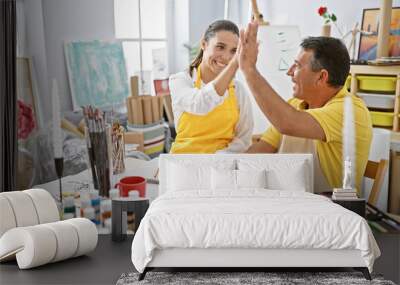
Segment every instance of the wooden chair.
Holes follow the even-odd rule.
[[[376,205],[379,195],[381,188],[385,175],[387,169],[389,164],[389,161],[385,159],[381,159],[380,162],[371,161],[369,160],[367,164],[364,176],[370,178],[374,180],[370,194],[368,199],[368,203],[374,206],[376,206]]]

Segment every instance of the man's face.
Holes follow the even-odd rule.
[[[306,100],[312,96],[314,92],[317,87],[317,83],[320,75],[320,71],[314,72],[311,68],[311,61],[313,57],[313,52],[301,49],[296,57],[294,64],[290,67],[287,73],[292,79],[293,84],[293,96],[297,98],[302,100]]]

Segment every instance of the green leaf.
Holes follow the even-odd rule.
[[[325,24],[327,24],[331,21],[328,19],[326,21],[325,19]]]
[[[332,13],[331,18],[331,19],[334,23],[337,19],[337,16],[336,18],[335,14]]]

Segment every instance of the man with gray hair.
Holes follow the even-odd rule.
[[[348,92],[344,85],[350,69],[350,59],[346,48],[342,42],[338,39],[327,37],[308,37],[302,41],[300,50],[293,64],[286,74],[291,77],[293,84],[293,97],[286,102],[276,93],[267,80],[258,72],[256,65],[258,50],[257,34],[258,26],[254,22],[249,24],[246,30],[240,32],[239,57],[239,65],[254,97],[261,110],[272,124],[262,136],[260,140],[247,149],[249,153],[314,153],[314,192],[323,192],[342,187],[342,176],[343,162],[342,155],[343,135],[342,130],[343,124],[344,100],[346,96],[351,96],[353,105],[355,132],[355,170],[355,185],[358,190],[367,163],[372,136],[372,126],[369,112],[364,103],[361,99]]]

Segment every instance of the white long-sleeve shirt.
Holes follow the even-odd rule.
[[[222,96],[218,95],[215,89],[213,80],[205,85],[202,81],[201,89],[196,88],[194,85],[197,77],[196,70],[193,70],[193,77],[190,76],[187,70],[170,76],[169,85],[171,95],[175,126],[176,130],[178,130],[179,121],[183,112],[198,115],[204,115],[210,112],[222,103],[228,95],[228,91]],[[251,144],[252,140],[252,134],[254,125],[251,104],[248,93],[240,82],[234,79],[235,93],[237,100],[240,116],[235,128],[235,136],[227,148],[218,151],[218,153],[223,153],[227,152],[238,153],[245,152]]]

